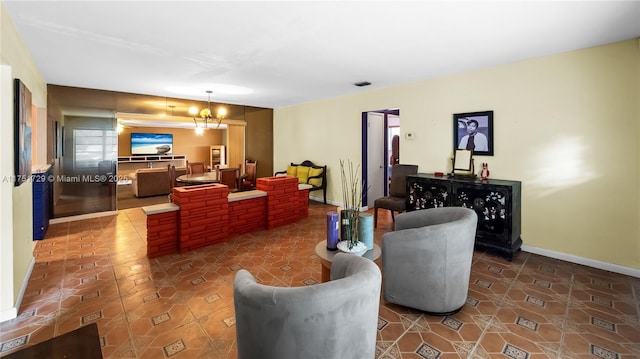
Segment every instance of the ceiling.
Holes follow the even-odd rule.
[[[202,101],[207,99],[206,90],[213,90],[212,101],[261,107],[275,108],[398,85],[557,53],[640,37],[640,1],[532,1],[528,2],[440,1],[320,1],[316,2],[234,1],[34,1],[2,0],[48,84],[106,90]],[[365,87],[353,86],[359,81],[370,81],[372,85]]]

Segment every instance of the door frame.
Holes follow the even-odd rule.
[[[366,111],[361,113],[361,126],[362,132],[361,137],[362,141],[361,154],[361,176],[363,185],[363,189],[367,187],[370,180],[368,177],[368,157],[367,153],[368,143],[368,137],[367,114],[372,112],[384,114],[384,129],[383,140],[384,158],[387,158],[387,149],[389,145],[387,138],[388,136],[388,115],[393,115],[400,116],[400,111],[398,107],[394,109],[390,109]],[[362,196],[362,203],[368,203],[368,191],[363,191]],[[388,166],[385,164],[384,178],[380,179],[384,181],[389,177]],[[384,195],[388,196],[388,186],[384,185]]]

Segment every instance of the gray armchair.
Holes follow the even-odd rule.
[[[234,298],[238,359],[271,359],[300,358],[311,359],[344,358],[373,359],[375,355],[381,276],[378,266],[371,260],[350,254],[338,253],[333,260],[331,270],[331,281],[325,283],[300,287],[276,287],[259,284],[247,270],[238,270],[234,283]]]
[[[477,214],[473,210],[460,207],[442,207],[415,211],[397,215],[395,231],[384,234],[382,238],[382,263],[384,276],[383,287],[383,298],[389,302],[421,310],[433,315],[448,315],[459,311],[465,303],[467,296],[474,246],[477,222]]]
[[[404,212],[406,208],[407,186],[407,182],[406,177],[417,173],[418,169],[417,165],[396,164],[392,168],[392,172],[388,195],[384,197],[379,198],[374,201],[374,227],[377,227],[378,208],[386,209],[391,211],[392,220],[395,222],[394,211],[399,212]]]

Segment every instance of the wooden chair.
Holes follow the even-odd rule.
[[[220,183],[228,186],[230,192],[237,192],[240,188],[241,184],[240,167],[234,168],[221,168],[217,169],[217,177]]]
[[[206,171],[206,166],[204,162],[191,162],[187,161],[187,165],[188,173],[191,174],[204,174]]]
[[[241,190],[245,191],[246,190],[254,190],[256,187],[256,181],[257,161],[246,160],[244,168],[245,168],[244,173],[241,179]]]
[[[168,175],[170,184],[171,189],[172,188],[177,186],[176,175],[175,166],[168,164],[167,167],[168,171]]]
[[[391,211],[392,222],[395,222],[394,211],[402,213],[406,210],[407,184],[406,177],[417,173],[418,169],[418,165],[411,165],[399,164],[392,167],[392,171],[391,182],[389,188],[388,196],[379,198],[374,201],[374,228],[377,228],[377,223],[378,209],[381,208],[386,209]]]

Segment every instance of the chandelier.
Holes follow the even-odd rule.
[[[206,91],[208,95],[207,107],[199,111],[196,107],[190,107],[189,112],[193,117],[196,128],[195,130],[197,135],[201,135],[204,133],[204,129],[208,128],[208,123],[211,122],[212,123],[217,122],[216,127],[214,128],[219,128],[220,125],[227,113],[226,109],[222,107],[218,108],[214,119],[213,114],[212,116],[210,97],[212,93],[211,89]],[[202,121],[202,126],[199,126],[196,116],[198,113]]]

